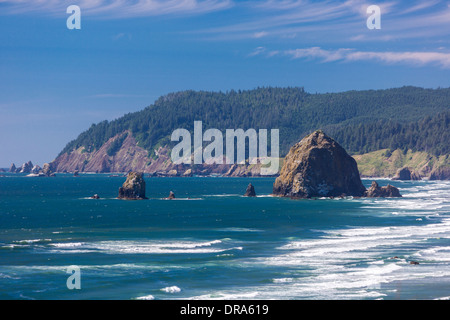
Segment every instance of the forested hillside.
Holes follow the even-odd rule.
[[[194,121],[203,121],[204,130],[209,128],[226,129],[280,129],[280,153],[284,156],[292,145],[313,130],[322,129],[344,146],[351,154],[364,153],[385,148],[392,149],[409,149],[428,152],[437,155],[449,153],[450,88],[438,89],[426,89],[414,87],[406,87],[384,90],[352,91],[338,93],[316,94],[307,93],[303,88],[272,88],[268,87],[245,91],[216,92],[186,91],[169,94],[160,98],[150,106],[141,111],[127,114],[120,118],[110,122],[106,121],[93,125],[75,140],[68,143],[60,155],[83,146],[88,153],[97,150],[111,138],[128,130],[136,140],[139,146],[151,152],[158,146],[166,145],[171,146],[170,135],[177,127],[192,130]],[[108,152],[112,156],[119,147],[124,138],[110,148]]]

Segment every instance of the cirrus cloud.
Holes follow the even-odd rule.
[[[0,0],[0,14],[17,14],[34,13],[54,15],[66,15],[66,8],[70,5],[78,5],[84,14],[90,15],[101,16],[104,18],[124,18],[176,14],[201,14],[226,9],[232,6],[232,0],[138,0],[134,1],[120,0],[78,0],[80,1],[68,0],[57,1],[53,0]]]
[[[331,50],[323,49],[319,47],[312,47],[308,48],[280,51],[269,51],[259,48],[252,53],[253,56],[265,54],[269,57],[278,56],[282,55],[291,57],[293,59],[319,59],[322,63],[341,61],[347,62],[362,61],[377,61],[389,64],[407,64],[416,66],[435,65],[446,69],[450,69],[450,53],[446,52],[430,51],[401,51],[397,52],[391,51],[360,51],[350,48],[342,48]]]

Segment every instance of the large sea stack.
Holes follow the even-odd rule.
[[[286,157],[279,176],[275,181],[273,188],[273,195],[296,198],[328,197],[347,196],[363,196],[366,190],[361,181],[356,162],[338,143],[328,136],[323,131],[319,130],[307,136],[298,143],[293,146]]]
[[[128,200],[140,200],[147,199],[145,195],[146,188],[145,181],[143,177],[143,173],[137,172],[131,172],[127,174],[127,178],[123,185],[119,189],[119,193],[118,198]]]

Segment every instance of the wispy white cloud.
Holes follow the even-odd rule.
[[[262,32],[258,32],[254,33],[254,36],[252,37],[256,38],[260,38],[264,37],[268,35],[268,33],[264,31],[260,31]]]
[[[75,4],[79,6],[83,14],[99,16],[103,18],[124,18],[175,14],[202,14],[226,9],[233,5],[232,0],[137,0],[133,1],[121,0],[81,0],[77,1],[71,0],[63,0],[59,1],[53,0],[0,0],[0,4],[2,7],[0,14],[15,14],[34,13],[54,15],[66,15],[66,8],[70,5]]]
[[[268,57],[278,55],[288,56],[294,59],[318,59],[322,62],[329,62],[342,61],[346,62],[363,61],[377,61],[389,64],[407,64],[416,66],[435,65],[446,69],[450,68],[450,53],[444,52],[427,51],[419,52],[410,51],[396,52],[388,51],[384,52],[366,51],[360,51],[349,48],[341,48],[333,50],[328,50],[317,47],[307,48],[288,50],[278,52],[272,51],[267,55]],[[260,54],[264,54],[266,51],[256,50],[254,55]]]
[[[381,8],[382,30],[373,31],[366,28],[366,21],[368,17],[367,8],[375,3],[370,0],[348,0],[340,1],[318,0],[269,0],[261,1],[249,0],[243,2],[250,13],[245,15],[240,19],[234,19],[217,26],[200,31],[205,34],[213,35],[218,39],[250,39],[263,30],[266,38],[288,38],[288,35],[297,35],[301,38],[308,37],[331,42],[336,39],[340,41],[391,41],[403,39],[442,37],[450,34],[450,8],[447,0],[414,1],[384,0],[375,1],[377,5]],[[365,36],[357,36],[364,32]],[[236,2],[235,4],[238,8],[240,4]]]

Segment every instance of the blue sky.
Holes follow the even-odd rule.
[[[309,92],[336,92],[349,90],[378,89],[411,85],[429,88],[450,87],[450,2],[438,0],[422,1],[345,1],[273,0],[248,1],[226,0],[93,0],[89,1],[21,0],[0,0],[0,167],[8,167],[13,161],[18,165],[30,160],[39,165],[53,160],[64,146],[93,123],[117,118],[126,113],[140,110],[151,104],[161,95],[185,89],[220,91],[235,89],[250,89],[260,86],[303,86]],[[74,4],[81,8],[81,30],[68,30],[66,7]],[[381,29],[368,30],[366,8],[377,4],[381,9]]]

